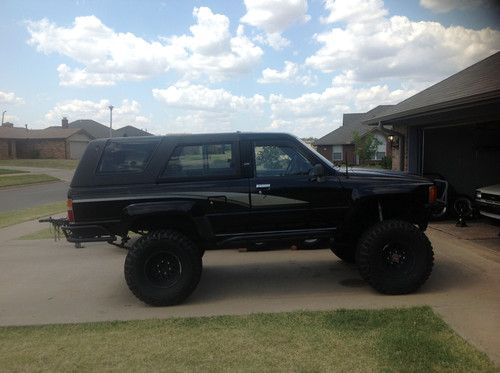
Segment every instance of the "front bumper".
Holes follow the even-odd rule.
[[[500,220],[500,202],[487,200],[483,199],[476,199],[475,202],[476,206],[479,211],[481,215]]]

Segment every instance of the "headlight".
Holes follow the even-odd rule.
[[[481,199],[482,195],[480,191],[476,191],[476,199]]]

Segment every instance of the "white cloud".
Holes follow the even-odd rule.
[[[92,119],[105,125],[109,125],[109,109],[110,101],[106,99],[102,99],[97,101],[73,99],[57,103],[45,116],[46,121],[51,125],[58,125],[62,117],[67,117],[71,121],[82,119]],[[148,118],[140,114],[140,105],[137,101],[125,99],[120,104],[115,106],[113,110],[113,128],[116,129],[128,125],[140,125],[141,127],[151,122]]]
[[[24,99],[19,97],[13,92],[6,92],[0,91],[0,104],[22,104],[24,103]]]
[[[446,27],[436,22],[414,22],[403,16],[386,17],[386,11],[381,0],[362,1],[364,16],[357,13],[359,9],[353,6],[352,0],[326,1],[325,6],[330,14],[325,20],[330,23],[344,21],[346,26],[341,27],[337,25],[328,31],[314,35],[315,39],[322,47],[306,60],[306,65],[327,73],[350,70],[355,80],[362,81],[379,80],[385,78],[400,78],[408,80],[432,82],[452,74],[492,54],[500,48],[500,32],[492,29],[473,30],[458,26]]]
[[[387,15],[388,13],[384,6],[384,2],[381,0],[325,0],[325,9],[329,11],[330,14],[325,18],[321,18],[321,21],[325,23],[348,22],[364,23],[377,20]]]
[[[204,133],[225,132],[229,132],[234,130],[233,128],[234,122],[231,115],[227,113],[219,113],[203,111],[197,111],[182,115],[176,116],[173,120],[169,120],[167,124],[164,128],[166,129],[166,133]]]
[[[65,64],[59,65],[58,69],[61,85],[82,86],[94,85],[99,86],[107,86],[123,80],[140,80],[164,73],[169,70],[173,69],[191,78],[207,77],[211,80],[221,80],[250,71],[259,62],[263,51],[245,36],[243,26],[238,27],[236,35],[232,36],[229,30],[229,20],[225,15],[215,14],[207,7],[194,8],[193,13],[196,23],[190,27],[190,34],[163,37],[156,41],[149,41],[130,33],[117,32],[105,25],[95,16],[76,17],[72,27],[58,26],[46,19],[26,22],[30,35],[29,44],[34,46],[39,52],[47,54],[55,53],[63,55],[84,66],[82,67],[70,67]]]
[[[278,50],[282,49],[290,44],[289,40],[285,38],[281,35],[284,30],[293,24],[309,21],[310,17],[307,13],[308,7],[307,0],[245,0],[246,14],[241,18],[241,22],[255,27],[264,31],[264,36],[259,35],[256,40],[273,48]]]
[[[304,94],[295,98],[291,98],[273,94],[269,96],[269,101],[272,115],[268,130],[275,130],[292,132],[302,136],[321,136],[337,127],[341,123],[342,115],[349,112],[365,112],[381,104],[395,104],[416,93],[416,90],[391,89],[386,85],[379,85],[356,87],[346,76],[342,75],[334,78],[331,86],[320,92]]]
[[[472,7],[477,7],[485,5],[489,2],[493,2],[486,0],[420,0],[420,5],[434,12],[441,13],[449,12],[456,9],[466,9]]]
[[[192,110],[219,112],[226,112],[256,111],[260,112],[265,102],[265,98],[257,94],[251,97],[239,96],[233,94],[223,89],[212,89],[202,85],[198,85],[187,82],[180,82],[165,89],[153,89],[153,94],[154,98],[171,107]]]
[[[296,83],[301,84],[305,86],[310,86],[316,84],[317,80],[317,77],[311,75],[310,73],[305,75],[300,74],[300,70],[299,65],[290,61],[285,61],[285,65],[282,71],[269,68],[264,69],[262,72],[262,77],[258,79],[258,82],[262,84],[279,83]]]

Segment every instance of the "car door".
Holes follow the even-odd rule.
[[[296,230],[307,230],[311,232],[333,231],[342,220],[348,205],[348,198],[334,170],[329,166],[325,164],[310,150],[298,142],[273,139],[259,139],[251,142],[250,149],[252,156],[253,175],[250,179],[250,205],[249,230],[253,232],[272,232]],[[318,163],[325,167],[325,177],[318,179],[311,176],[311,169]]]
[[[250,180],[250,200],[251,206],[249,224],[249,230],[253,232],[268,232],[298,229],[305,229],[310,227],[308,223],[311,216],[311,183],[309,173],[314,164],[291,142],[279,140],[258,140],[252,142],[250,148],[252,158],[253,176]]]

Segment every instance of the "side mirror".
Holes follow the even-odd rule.
[[[318,182],[322,182],[326,181],[326,175],[325,170],[323,165],[318,163],[314,165],[311,171],[311,180],[314,180]]]

